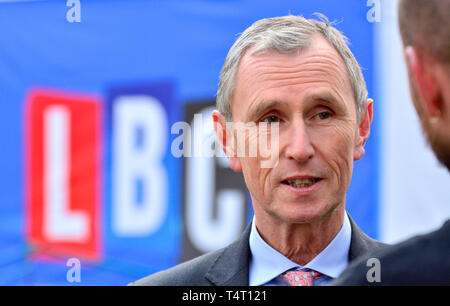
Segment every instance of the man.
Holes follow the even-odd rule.
[[[245,31],[231,48],[222,69],[217,98],[218,111],[213,112],[214,126],[219,142],[226,153],[233,171],[242,172],[252,200],[255,216],[238,241],[222,249],[202,256],[165,271],[156,273],[133,284],[142,285],[327,285],[342,272],[350,261],[368,251],[379,248],[383,245],[366,236],[345,212],[345,195],[350,183],[354,161],[362,158],[372,119],[372,100],[368,99],[366,87],[361,71],[342,34],[327,23],[292,16],[259,20]],[[252,147],[260,135],[267,136],[277,132],[277,136],[268,145],[278,158],[267,166],[266,161],[262,154],[238,154],[241,145]],[[237,140],[241,131],[239,123],[256,128],[246,133],[242,143]]]
[[[412,100],[419,117],[428,142],[439,160],[450,171],[450,0],[401,0],[399,4],[399,26],[404,45],[404,53],[407,64]],[[450,285],[450,219],[438,230],[425,235],[418,236],[401,243],[363,257],[349,267],[334,284],[339,285]],[[378,280],[368,269],[366,263],[369,258],[374,258],[379,261]]]

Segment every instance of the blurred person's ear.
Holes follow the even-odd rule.
[[[417,104],[421,104],[420,108],[424,111],[427,118],[436,118],[440,116],[443,105],[443,98],[439,80],[436,78],[435,67],[438,64],[425,54],[420,52],[417,48],[411,46],[407,46],[404,51],[405,55],[405,59],[408,66],[408,69],[414,83],[412,86],[414,85],[419,96],[413,102]]]
[[[239,159],[236,153],[236,146],[234,145],[235,141],[234,142],[233,132],[227,129],[227,122],[225,116],[221,113],[217,111],[213,111],[212,116],[215,131],[218,141],[226,155],[228,159],[230,167],[237,172],[242,172],[242,167]]]
[[[361,106],[361,117],[360,122],[358,127],[358,131],[354,154],[354,160],[360,160],[364,156],[365,152],[364,146],[370,134],[370,128],[373,118],[373,99],[369,99]]]

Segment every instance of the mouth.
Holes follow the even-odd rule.
[[[310,177],[312,178],[296,178],[284,180],[283,179],[282,184],[288,185],[295,188],[306,188],[311,186],[322,180],[322,178],[314,178]]]

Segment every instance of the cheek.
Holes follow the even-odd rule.
[[[251,196],[253,203],[259,206],[269,206],[273,199],[273,193],[271,192],[270,177],[270,173],[269,169],[263,169],[259,167],[259,163],[256,158],[242,158],[244,179],[248,190]]]
[[[243,170],[245,180],[251,191],[255,192],[270,188],[270,175],[272,167],[264,167],[267,163],[268,159],[274,155],[278,156],[278,146],[274,146],[270,143],[275,141],[271,137],[270,129],[263,129],[263,130],[251,128],[246,130],[243,138],[242,136],[243,141],[241,141],[241,153],[244,154],[240,159]]]
[[[328,166],[333,175],[337,179],[339,186],[343,186],[348,187],[351,179],[353,164],[353,157],[355,145],[355,129],[348,126],[344,126],[342,127],[334,127],[329,130],[329,135],[322,135],[321,138],[317,137],[318,140],[322,139],[322,141],[316,146],[317,150],[321,157]]]
[[[270,184],[270,168],[260,168],[260,160],[257,158],[248,157],[240,158],[242,166],[244,177],[246,184],[250,192],[254,195],[264,191]]]

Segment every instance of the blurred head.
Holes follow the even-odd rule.
[[[345,43],[344,37],[327,23],[291,16],[260,20],[246,30],[231,49],[222,71],[218,95],[218,105],[220,112],[213,112],[216,132],[233,170],[242,172],[251,195],[256,217],[259,223],[278,221],[290,223],[308,223],[343,214],[345,209],[345,195],[351,180],[353,163],[364,155],[364,145],[369,135],[372,116],[372,101],[367,99],[365,83],[358,65]],[[272,142],[268,145],[278,156],[277,164],[267,168],[261,167],[261,156],[236,156],[235,138],[240,129],[226,130],[226,121],[231,120],[235,123],[269,124],[268,131],[257,130],[245,136],[246,145],[254,143],[258,133],[272,133],[271,126],[277,125],[277,145]]]
[[[408,71],[411,94],[414,106],[419,116],[427,140],[441,163],[450,169],[450,1],[444,0],[399,0],[399,25],[404,47],[404,53]]]

